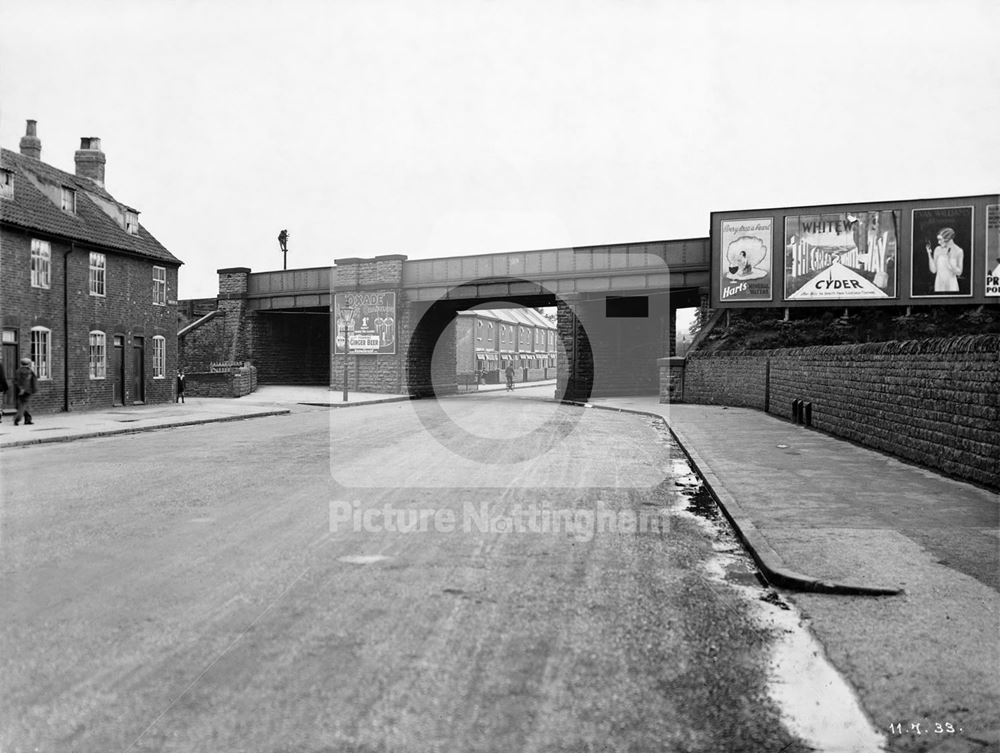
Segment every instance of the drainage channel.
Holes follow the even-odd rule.
[[[822,645],[815,639],[798,609],[768,585],[721,513],[714,499],[682,454],[677,451],[672,464],[672,477],[679,493],[669,513],[695,520],[711,538],[714,552],[705,565],[706,577],[735,591],[747,606],[750,613],[760,626],[776,636],[768,670],[768,693],[779,709],[787,729],[820,753],[867,753],[887,750],[886,739],[872,724],[863,710],[853,689],[826,658]]]

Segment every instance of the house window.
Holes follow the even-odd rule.
[[[125,228],[128,233],[132,235],[138,235],[139,233],[138,213],[131,210],[126,210],[125,215]]]
[[[92,331],[89,333],[90,379],[102,379],[106,378],[106,337],[105,333],[98,331]]]
[[[33,362],[36,375],[38,379],[51,379],[50,363],[51,345],[51,330],[43,327],[36,327],[31,329],[30,338],[30,356]]]
[[[72,214],[76,214],[76,191],[63,185],[61,195],[61,209],[65,212]]]
[[[166,305],[166,290],[167,286],[166,279],[166,269],[162,267],[153,266],[153,305]]]
[[[165,362],[166,357],[165,348],[166,339],[162,336],[154,336],[152,341],[153,349],[153,379],[160,379],[165,378],[166,371]]]
[[[14,192],[13,173],[9,170],[4,169],[0,171],[0,198],[13,198]]]
[[[51,281],[51,250],[49,242],[36,239],[32,239],[31,244],[31,255],[30,270],[32,287],[49,289]]]
[[[91,295],[100,296],[105,296],[105,284],[106,258],[104,253],[91,252],[89,266],[89,289]]]

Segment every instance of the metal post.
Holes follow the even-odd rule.
[[[349,307],[341,307],[339,313],[339,317],[342,322],[344,327],[344,349],[343,388],[342,401],[346,403],[348,400],[348,383],[349,373],[348,369],[349,345],[349,324],[353,315],[353,308]]]
[[[345,404],[348,400],[348,370],[349,342],[348,323],[346,319],[344,321],[344,362],[343,379],[344,379],[342,400]]]

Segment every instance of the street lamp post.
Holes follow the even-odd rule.
[[[288,250],[287,243],[289,235],[287,229],[282,229],[278,236],[279,245],[283,255],[283,269],[287,271],[287,252]]]
[[[348,400],[348,378],[349,334],[348,326],[353,314],[353,309],[349,307],[341,307],[340,314],[344,329],[344,358],[342,402],[346,403]]]

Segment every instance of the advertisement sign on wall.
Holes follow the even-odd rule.
[[[721,277],[719,290],[721,301],[770,301],[772,297],[772,218],[723,220],[721,224],[721,242],[719,266]]]
[[[953,296],[970,296],[973,276],[973,206],[913,209],[911,244],[911,296],[916,297]]]
[[[985,295],[991,297],[1000,297],[1000,205],[995,204],[986,206],[986,282]]]
[[[335,294],[334,299],[333,325],[336,329],[334,339],[336,355],[344,353],[345,338],[345,329],[348,339],[349,352],[353,354],[395,354],[396,324],[396,292],[347,292]]]
[[[898,211],[882,210],[878,211],[833,213],[814,215],[791,216],[785,217],[784,256],[784,300],[812,300],[821,301],[896,298],[896,264],[900,215]]]

